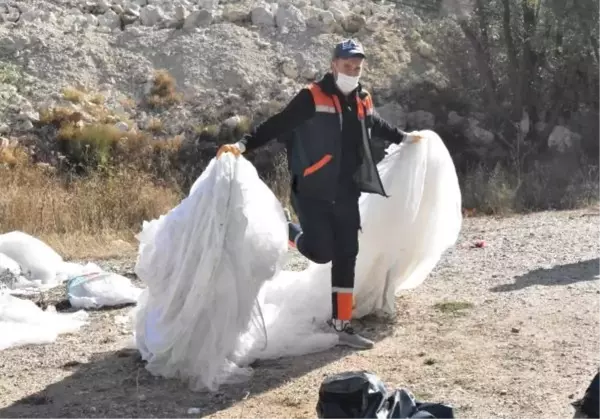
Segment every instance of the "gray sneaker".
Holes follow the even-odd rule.
[[[339,341],[338,345],[351,347],[355,349],[364,350],[373,348],[374,342],[356,333],[350,322],[337,320],[332,320],[327,323],[336,333],[338,335]]]

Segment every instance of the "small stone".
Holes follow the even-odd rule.
[[[502,396],[503,396],[507,395],[507,391],[506,390],[502,390],[498,393]]]
[[[27,121],[23,121],[18,125],[18,129],[22,131],[30,131],[34,128],[33,123],[29,120],[25,120]]]
[[[120,131],[125,132],[129,130],[129,126],[125,122],[121,121],[115,124],[115,128],[119,129]]]
[[[520,331],[520,329],[515,327],[514,326],[511,330],[512,333],[519,333]]]
[[[293,79],[297,78],[299,74],[296,62],[293,60],[287,60],[282,63],[282,71],[284,74],[286,76]]]

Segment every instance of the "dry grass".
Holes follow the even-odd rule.
[[[161,132],[163,129],[163,123],[159,118],[153,117],[149,119],[147,128],[150,132],[157,133]]]
[[[471,213],[505,215],[509,214],[551,209],[574,209],[597,204],[599,199],[599,191],[598,166],[588,163],[584,157],[581,161],[561,164],[554,160],[548,163],[538,163],[518,175],[515,168],[498,163],[493,169],[480,165],[460,176],[461,188],[464,207],[469,208]]]
[[[171,106],[179,103],[183,100],[183,95],[177,91],[177,86],[174,78],[168,71],[160,69],[154,72],[153,85],[149,94],[146,100],[147,104],[152,108],[158,108]]]
[[[4,191],[0,198],[0,232],[19,230],[45,239],[66,257],[89,257],[98,255],[110,257],[131,249],[131,244],[135,242],[133,234],[141,230],[142,221],[152,219],[176,206],[181,197],[175,188],[156,184],[149,174],[130,170],[117,170],[107,175],[97,173],[86,177],[69,179],[45,168],[26,164],[16,165],[12,167],[0,167],[0,188]]]
[[[67,87],[63,89],[62,94],[64,99],[74,103],[78,103],[82,102],[85,98],[87,93],[79,89],[72,87]]]
[[[104,104],[106,99],[104,96],[104,95],[97,93],[98,94],[94,94],[90,99],[90,102],[97,105],[102,105]]]

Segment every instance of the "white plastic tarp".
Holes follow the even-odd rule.
[[[15,297],[5,292],[0,292],[0,351],[8,348],[32,344],[41,344],[54,342],[59,335],[77,332],[87,322],[88,314],[83,311],[72,313],[58,313],[51,309],[44,311],[31,301]]]
[[[136,272],[149,285],[139,302],[136,320],[136,340],[143,357],[150,362],[147,367],[153,374],[186,379],[192,389],[216,389],[220,384],[248,376],[251,371],[245,367],[255,360],[307,353],[326,349],[336,344],[338,338],[323,327],[331,312],[330,265],[311,264],[304,272],[280,271],[287,244],[287,230],[281,206],[247,160],[226,154],[219,160],[213,160],[194,185],[188,198],[166,215],[145,225],[139,236],[140,252]],[[441,139],[433,131],[420,131],[426,137],[420,143],[392,146],[378,167],[389,198],[371,194],[363,195],[360,202],[362,229],[356,275],[354,317],[360,317],[372,313],[393,313],[396,292],[419,286],[436,265],[444,251],[456,241],[462,223],[460,190],[453,162]]]

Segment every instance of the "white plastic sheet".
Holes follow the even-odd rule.
[[[287,233],[281,207],[245,159],[226,155],[219,161],[213,160],[196,184],[189,197],[168,215],[145,225],[141,235],[137,274],[148,283],[149,290],[140,302],[136,328],[137,342],[143,356],[150,361],[148,369],[158,375],[190,379],[192,388],[216,388],[220,384],[249,372],[237,368],[246,366],[255,360],[302,354],[323,350],[335,345],[338,339],[323,326],[331,314],[330,265],[311,264],[304,272],[278,272],[285,246]],[[356,275],[354,317],[394,312],[394,296],[401,290],[417,287],[432,270],[446,249],[456,241],[462,221],[460,191],[452,159],[440,138],[433,131],[420,131],[426,137],[421,143],[389,147],[387,155],[378,167],[389,198],[368,194],[360,198],[362,229]],[[252,305],[258,292],[258,305]]]
[[[28,234],[18,231],[14,231],[0,235],[0,253],[4,254],[19,264],[23,275],[35,285],[42,286],[50,286],[55,284],[58,272],[63,262],[62,257],[46,244],[40,240]]]
[[[81,327],[87,323],[88,314],[83,311],[72,313],[58,313],[51,309],[44,311],[31,301],[18,298],[0,291],[0,350],[25,345],[51,343],[55,341],[59,335],[77,332]]]
[[[274,278],[287,250],[287,232],[283,210],[273,194],[259,178],[254,167],[245,159],[226,155],[218,160],[213,160],[193,186],[189,196],[165,216],[144,224],[142,232],[138,235],[140,250],[135,272],[149,286],[140,298],[136,319],[136,341],[143,358],[148,361],[147,369],[154,374],[188,380],[192,389],[208,388],[213,389],[226,380],[247,376],[249,371],[237,367],[228,358],[241,332],[249,323],[257,294],[265,281]]]
[[[136,303],[143,289],[134,286],[129,278],[113,273],[104,271],[96,265],[92,264],[88,264],[82,268],[82,272],[78,275],[71,278],[67,284],[67,293],[71,306],[75,308],[82,308],[87,309]]]

